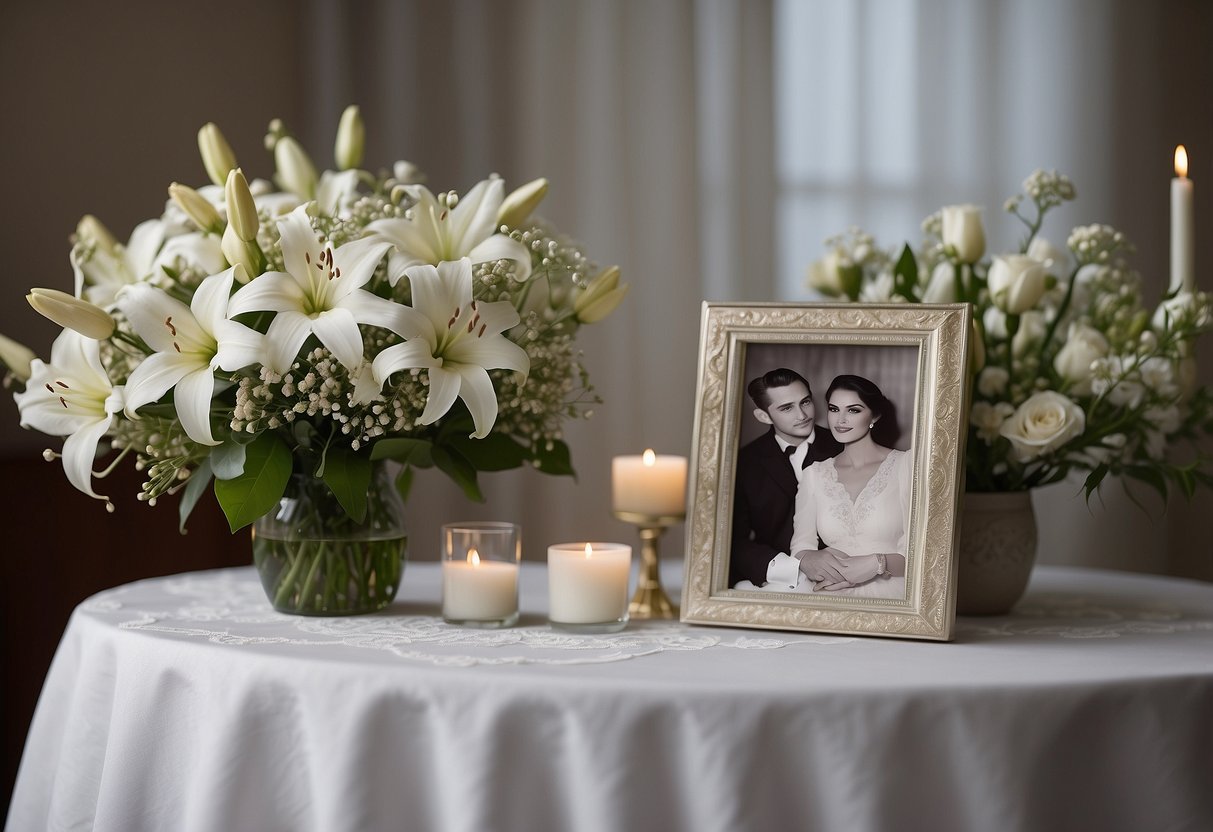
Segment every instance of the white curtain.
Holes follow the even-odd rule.
[[[527,556],[542,557],[547,543],[592,537],[630,540],[630,529],[609,516],[610,458],[645,448],[690,455],[701,300],[806,300],[801,277],[826,236],[858,224],[887,241],[918,238],[918,221],[944,203],[967,201],[985,205],[991,249],[1010,247],[1018,232],[1000,206],[1034,167],[1063,169],[1078,183],[1080,201],[1058,211],[1047,233],[1059,244],[1077,223],[1112,222],[1137,240],[1147,290],[1159,291],[1166,271],[1166,186],[1170,146],[1185,138],[1213,159],[1213,131],[1184,104],[1185,89],[1203,89],[1211,73],[1202,44],[1210,32],[1211,14],[1197,2],[1178,2],[1162,8],[1120,0],[990,0],[685,0],[605,2],[554,0],[330,3],[314,0],[304,14],[309,125],[315,145],[326,141],[344,103],[360,102],[369,123],[368,157],[384,163],[405,156],[428,170],[432,186],[464,190],[493,170],[515,183],[546,175],[552,188],[541,210],[604,262],[620,264],[632,293],[616,316],[583,332],[581,343],[602,403],[592,419],[567,430],[579,476],[576,485],[527,471],[485,476],[488,505],[472,506],[436,473],[420,478],[410,505],[418,557],[431,556],[440,523],[468,517],[512,517],[523,523]],[[1200,559],[1181,563],[1192,539],[1210,550],[1206,494],[1194,509],[1176,506],[1164,522],[1141,512],[1113,485],[1089,512],[1070,482],[1043,492],[1038,500],[1045,560],[1156,570],[1210,571]],[[666,556],[682,552],[678,529],[664,542]]]

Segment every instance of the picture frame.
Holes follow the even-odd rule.
[[[967,304],[731,304],[707,302],[703,304],[681,620],[690,623],[949,641],[955,620],[958,507],[964,484],[964,448],[969,400],[971,311]],[[816,442],[796,455],[797,433],[808,429]],[[810,390],[809,403],[794,378],[798,373]],[[787,501],[789,487],[796,495],[790,508]],[[855,413],[871,424],[857,426]]]

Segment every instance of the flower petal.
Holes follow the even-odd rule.
[[[149,345],[159,353],[173,353],[182,350],[195,352],[206,347],[211,337],[200,328],[190,307],[159,289],[145,283],[130,285],[119,292],[115,302],[120,310],[125,314],[132,328]]]
[[[86,424],[66,439],[62,451],[62,461],[65,473],[71,484],[86,495],[99,499],[109,499],[95,493],[91,486],[93,462],[96,456],[98,443],[108,430],[113,420],[111,416],[107,415],[103,418],[94,420]]]
[[[235,277],[235,266],[217,274],[213,274],[202,281],[191,300],[190,309],[201,328],[213,336],[220,322],[227,318],[227,307]]]
[[[219,322],[214,332],[217,342],[217,351],[211,362],[212,369],[217,368],[227,371],[234,371],[250,365],[261,363],[265,360],[265,339],[263,334],[236,322],[228,320]]]
[[[271,311],[280,313],[290,311],[303,312],[305,298],[304,291],[291,275],[279,272],[267,272],[252,279],[231,297],[228,307],[228,314],[230,318],[251,311]]]
[[[467,337],[459,339],[446,350],[444,359],[463,365],[475,365],[488,369],[507,369],[527,375],[529,371],[530,358],[521,347],[503,336],[486,336],[481,338]]]
[[[155,353],[143,360],[130,375],[125,388],[125,410],[128,418],[138,418],[136,411],[144,405],[157,401],[186,375],[201,368],[209,369],[207,362],[171,351]]]
[[[279,313],[271,323],[265,335],[267,365],[275,372],[285,373],[295,361],[301,347],[312,332],[313,320],[299,312],[288,311]]]
[[[530,278],[532,270],[530,253],[522,243],[504,234],[495,234],[482,241],[466,253],[473,263],[481,263],[503,259],[513,260],[517,265],[515,272],[516,279],[522,282]]]
[[[459,395],[465,403],[474,421],[475,429],[470,437],[479,439],[486,437],[494,425],[498,412],[498,404],[495,392],[488,374],[482,367],[473,365],[454,365],[461,379]]]
[[[349,310],[342,308],[322,312],[311,321],[312,330],[319,339],[340,362],[351,372],[357,370],[363,359],[363,340],[358,326]]]
[[[408,320],[410,311],[417,318],[424,318],[411,308],[387,299],[379,297],[364,290],[356,290],[340,300],[337,306],[350,311],[358,323],[385,328],[407,337],[414,336],[421,333],[402,331],[408,329],[416,329],[416,324]]]
[[[428,368],[429,390],[426,406],[418,422],[423,425],[431,424],[447,413],[460,393],[461,377],[458,372],[451,371],[438,366]]]
[[[194,442],[204,445],[214,445],[221,444],[213,438],[210,423],[210,413],[211,403],[214,393],[214,376],[210,368],[206,367],[190,373],[177,383],[175,391],[175,407],[183,429]]]
[[[151,219],[143,222],[135,227],[125,248],[126,261],[136,279],[144,279],[152,273],[156,256],[164,241],[166,228],[165,223],[158,219]]]
[[[312,273],[320,265],[318,255],[321,249],[318,236],[312,227],[305,204],[300,206],[278,221],[280,236],[280,244],[283,255],[285,271],[295,279],[300,287],[307,287],[314,282]]]
[[[365,285],[370,279],[383,256],[391,247],[391,243],[380,238],[371,237],[352,241],[333,251],[334,263],[341,273],[341,277],[333,282],[344,288],[343,294]]]
[[[388,380],[391,375],[403,369],[438,367],[440,362],[432,356],[432,346],[419,337],[405,342],[388,347],[375,357],[372,366],[374,377],[381,385]]]
[[[152,271],[156,273],[161,265],[173,266],[178,260],[205,274],[212,275],[222,271],[226,262],[217,236],[198,233],[188,233],[170,237],[165,243],[160,253],[156,256]]]
[[[494,233],[500,206],[504,198],[504,182],[499,177],[480,181],[459,201],[448,220],[450,243],[448,254],[452,257],[463,257],[478,244]]]

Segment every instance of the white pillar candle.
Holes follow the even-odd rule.
[[[629,512],[654,516],[677,516],[685,513],[685,496],[687,473],[687,457],[671,455],[656,455],[650,448],[641,456],[614,456],[612,467],[612,486],[613,508],[615,512]]]
[[[464,561],[448,560],[443,562],[443,618],[454,621],[499,620],[509,618],[517,611],[517,585],[519,568],[517,564],[481,559],[473,548]]]
[[[595,542],[552,545],[548,549],[549,617],[553,622],[568,624],[591,624],[617,621],[625,617],[628,607],[628,588],[632,551],[631,545]]]
[[[1187,178],[1188,158],[1184,145],[1178,145],[1175,152],[1175,168],[1176,176],[1171,183],[1171,269],[1170,292],[1180,291],[1195,292],[1194,261],[1194,190],[1192,181]]]

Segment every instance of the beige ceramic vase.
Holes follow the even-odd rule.
[[[997,615],[1007,613],[1023,595],[1036,557],[1037,527],[1029,490],[1013,492],[964,493],[962,502],[957,584],[957,615]]]

